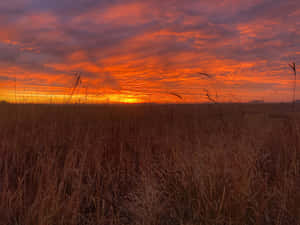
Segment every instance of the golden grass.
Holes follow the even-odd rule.
[[[269,114],[283,114],[286,105],[190,105],[109,105],[105,106],[53,105],[7,105],[0,105],[0,225],[46,225],[133,224],[165,225],[216,224],[229,225],[252,224],[300,224],[300,140],[299,121],[296,114],[274,119]],[[222,118],[218,114],[221,106]]]

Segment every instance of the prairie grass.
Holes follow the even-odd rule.
[[[270,105],[212,105],[105,105],[101,106],[77,105],[16,105],[2,104],[0,110],[0,225],[61,225],[124,224],[166,225],[217,224],[223,225],[260,224],[300,224],[300,122],[298,113],[285,113],[286,104]],[[273,117],[274,114],[283,116]]]

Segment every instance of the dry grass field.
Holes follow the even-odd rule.
[[[218,225],[283,224],[300,224],[300,113],[291,113],[289,104],[263,104],[259,105],[241,104],[167,105],[44,105],[24,105],[0,104],[0,225],[81,225],[108,224],[181,225],[207,224]]]

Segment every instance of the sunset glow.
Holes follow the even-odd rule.
[[[213,0],[159,1],[155,0],[145,1],[128,0],[124,1],[103,1],[93,0],[81,1],[55,0],[49,1],[27,0],[0,1],[0,100],[13,102],[56,103],[142,103],[146,102],[171,103],[208,102],[205,89],[217,96],[220,101],[244,102],[256,99],[273,102],[290,101],[293,84],[293,74],[287,64],[300,61],[300,3],[296,0],[275,1],[265,0],[229,0],[221,1]],[[73,72],[82,72],[81,84],[77,87],[73,96],[70,95],[76,80]],[[300,99],[300,87],[295,95]],[[183,98],[178,98],[170,93],[176,93]],[[210,74],[209,78],[200,73]]]

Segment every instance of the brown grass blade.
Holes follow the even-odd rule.
[[[178,98],[183,100],[183,97],[180,95],[176,93],[172,92],[169,93],[169,94],[177,97]]]

